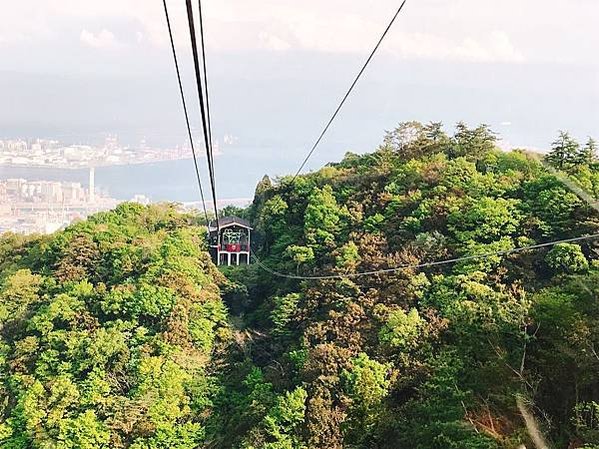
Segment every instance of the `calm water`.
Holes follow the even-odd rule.
[[[96,188],[120,200],[130,199],[136,194],[143,194],[156,201],[168,200],[179,201],[191,201],[196,200],[193,179],[189,174],[190,161],[171,161],[154,164],[104,167],[96,168]],[[40,168],[0,167],[0,178],[13,178],[18,177],[33,180],[64,181],[78,182],[88,187],[89,173],[86,169],[71,170]]]
[[[198,190],[192,160],[178,160],[149,164],[104,167],[96,168],[95,180],[97,189],[121,200],[127,200],[138,194],[146,195],[153,201],[178,201],[185,202],[198,200]],[[215,159],[217,175],[217,190],[219,199],[253,198],[255,186],[265,173],[285,173],[285,158],[271,154],[256,158],[255,152],[238,150]],[[85,169],[70,170],[43,168],[12,167],[0,166],[0,179],[15,178],[19,177],[31,180],[65,181],[78,182],[87,187],[89,172]],[[203,170],[201,174],[206,196],[208,199],[208,174]],[[206,164],[201,159],[198,164],[202,167]]]

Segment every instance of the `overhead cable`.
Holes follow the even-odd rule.
[[[212,125],[210,108],[209,85],[208,83],[207,66],[204,33],[203,10],[202,5],[202,1],[198,0],[199,16],[200,43],[201,49],[205,95],[206,111],[208,127],[208,140],[210,144],[210,160],[209,162],[216,182],[214,163],[213,141],[212,134]]]
[[[588,240],[599,239],[599,233],[590,235],[567,239],[557,240],[539,244],[525,246],[512,249],[453,258],[438,261],[428,262],[417,264],[409,264],[388,268],[354,273],[327,275],[305,276],[281,273],[269,267],[263,263],[252,249],[252,255],[258,266],[269,273],[277,277],[298,280],[336,280],[383,274],[389,274],[404,270],[421,269],[452,264],[467,261],[472,261],[507,255],[546,248],[565,243],[573,243]]]
[[[215,180],[215,176],[211,162],[212,158],[212,148],[209,136],[209,131],[210,126],[207,120],[207,114],[204,95],[205,95],[199,63],[198,46],[197,47],[196,33],[191,0],[186,0],[187,12],[194,65],[195,75],[196,80],[203,132],[210,179],[210,183],[213,201],[217,231],[217,235],[220,235],[220,229]]]
[[[209,226],[209,221],[202,184],[200,172],[198,165],[195,148],[193,137],[191,129],[187,107],[180,72],[179,64],[174,42],[172,30],[166,0],[163,1],[165,15],[172,51],[180,93],[188,135],[190,141],[196,177],[198,185],[201,201],[206,222],[206,226]]]
[[[301,164],[291,181],[293,184],[321,142],[352,92],[376,53],[398,17],[407,1],[408,0],[403,0],[403,1],[389,23],[372,51],[348,90],[344,96],[326,125]]]

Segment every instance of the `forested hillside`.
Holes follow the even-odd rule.
[[[244,447],[465,448],[533,447],[515,400],[520,394],[553,447],[599,447],[599,358],[596,351],[599,340],[599,243],[594,239],[421,269],[405,269],[393,273],[324,281],[279,279],[256,268],[230,272],[248,291],[228,299],[249,328],[260,331],[245,347],[245,361],[230,371],[230,388],[242,397],[254,392],[245,385],[259,373],[263,388],[287,394],[287,427],[273,429],[267,410],[227,420],[227,427]],[[297,179],[262,180],[251,208],[245,214],[256,224],[262,263],[280,272],[307,276],[355,273],[504,251],[546,242],[599,233],[599,214],[546,170],[537,156],[518,151],[506,153],[497,149],[494,135],[485,125],[471,130],[461,123],[450,136],[437,124],[406,123],[387,135],[377,152],[363,156],[348,153],[343,161]],[[594,141],[581,146],[563,132],[547,160],[595,197],[599,191],[599,172]],[[239,431],[253,422],[249,431]]]
[[[406,123],[388,134],[378,151],[365,155],[347,154],[344,160],[298,178],[262,179],[250,208],[224,210],[252,220],[256,253],[267,268],[299,278],[278,277],[257,265],[216,269],[206,253],[205,232],[197,217],[175,213],[175,207],[124,205],[48,237],[0,237],[0,448],[127,448],[142,449],[242,448],[289,449],[312,448],[489,449],[535,447],[522,415],[524,409],[552,448],[599,448],[599,238],[588,238],[522,251],[517,248],[599,234],[599,213],[550,173],[537,156],[521,151],[504,152],[496,148],[495,135],[485,126],[471,129],[460,123],[450,136],[437,124]],[[547,161],[595,199],[599,193],[599,167],[593,140],[581,146],[564,133],[555,143]],[[356,273],[406,267],[363,277]],[[325,275],[338,276],[320,281],[309,277]],[[422,265],[457,258],[455,263]]]
[[[40,448],[195,448],[204,441],[206,424],[216,383],[210,373],[216,369],[214,358],[230,335],[226,309],[221,299],[218,284],[225,282],[205,251],[205,229],[194,226],[192,218],[180,215],[171,207],[149,207],[123,205],[113,212],[100,214],[48,238],[25,238],[7,236],[0,240],[0,326],[2,340],[0,350],[0,445],[3,449]]]

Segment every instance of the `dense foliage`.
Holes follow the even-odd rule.
[[[48,237],[2,236],[0,242],[0,447],[9,449],[180,448],[306,449],[311,448],[488,449],[532,447],[531,435],[517,405],[524,403],[542,435],[556,448],[599,448],[599,239],[566,242],[534,250],[509,252],[523,246],[599,233],[599,214],[532,155],[524,151],[498,151],[494,135],[485,125],[472,129],[460,123],[451,136],[439,125],[410,122],[389,133],[378,151],[365,155],[347,154],[344,160],[302,177],[260,181],[252,207],[223,211],[252,220],[257,251],[264,263],[280,272],[303,276],[334,274],[340,279],[304,280],[278,278],[256,266],[216,269],[206,253],[205,231],[192,216],[179,214],[172,206],[145,207],[126,204]],[[546,161],[595,198],[599,195],[599,169],[594,141],[582,146],[562,132]],[[351,274],[400,266],[404,269],[362,277]],[[461,257],[466,260],[419,268],[413,266]],[[500,252],[483,258],[467,257]]]
[[[0,278],[0,446],[5,449],[36,448],[191,448],[203,443],[215,386],[210,359],[230,336],[226,310],[215,282],[223,281],[204,249],[204,229],[194,226],[191,218],[180,215],[171,207],[145,207],[124,204],[112,212],[99,214],[49,238],[22,239],[9,235],[0,240],[2,255]]]
[[[237,387],[244,371],[248,377],[259,368],[268,387],[285,393],[301,387],[307,393],[301,427],[287,430],[284,443],[270,434],[258,418],[248,431],[240,425],[247,418],[234,416],[226,422],[230,435],[249,447],[372,448],[509,448],[532,443],[516,404],[518,394],[525,399],[542,432],[558,448],[599,444],[599,358],[595,349],[599,343],[599,269],[596,239],[419,269],[407,269],[371,276],[320,281],[275,279],[253,267],[232,270],[227,274],[245,287],[227,299],[232,304],[243,304],[243,322],[257,335],[244,345],[243,357],[230,372],[228,388],[236,394],[246,394]],[[343,161],[296,179],[262,180],[252,206],[246,213],[256,225],[263,262],[281,272],[304,275],[347,274],[510,250],[524,246],[599,233],[598,213],[549,172],[536,156],[523,151],[502,152],[496,148],[495,136],[485,125],[472,129],[460,123],[451,137],[437,124],[402,123],[374,154],[347,154]],[[599,173],[593,140],[582,148],[563,132],[546,160],[597,198]]]

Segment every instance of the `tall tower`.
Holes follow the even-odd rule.
[[[89,202],[94,204],[95,200],[95,168],[92,166],[89,171]]]

